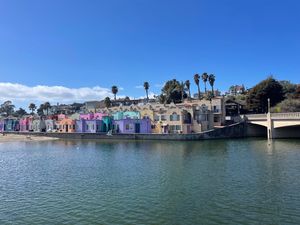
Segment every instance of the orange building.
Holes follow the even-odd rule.
[[[67,118],[65,118],[60,121],[59,122],[59,132],[67,133],[71,133],[75,132],[75,121],[71,119]]]

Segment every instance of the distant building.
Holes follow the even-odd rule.
[[[246,89],[245,89],[244,85],[234,85],[230,87],[228,91],[227,93],[226,91],[226,95],[230,95],[234,96],[239,95],[245,93]]]

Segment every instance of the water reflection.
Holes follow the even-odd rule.
[[[63,223],[74,224],[147,224],[151,221],[155,224],[299,224],[300,198],[300,141],[275,140],[270,143],[263,139],[243,139],[238,140],[219,140],[194,142],[122,141],[111,140],[91,141],[87,140],[77,141],[65,141],[10,143],[0,146],[0,222],[23,224],[59,224]]]

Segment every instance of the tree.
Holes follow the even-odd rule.
[[[274,107],[270,110],[273,112],[283,113],[286,112],[299,112],[300,110],[300,99],[294,99],[288,98],[279,103]]]
[[[279,82],[282,86],[283,90],[282,90],[285,97],[286,98],[288,98],[292,96],[295,92],[297,88],[297,85],[290,82],[291,81],[284,80],[283,81],[279,81]]]
[[[35,110],[36,110],[37,107],[36,106],[34,103],[30,103],[29,107],[28,107],[30,111],[31,109],[31,114],[33,115]]]
[[[112,86],[111,90],[114,95],[114,100],[116,100],[116,95],[118,92],[118,87],[114,85],[115,86]]]
[[[17,117],[21,117],[27,114],[26,110],[22,108],[20,108],[16,111],[15,111],[14,115]]]
[[[207,94],[207,89],[206,84],[208,80],[208,75],[206,72],[201,75],[203,76],[201,76],[205,86],[205,94]]]
[[[198,90],[198,98],[200,101],[201,98],[200,93],[200,89],[199,82],[200,78],[199,74],[195,74],[194,77],[194,81],[197,86]]]
[[[266,113],[268,110],[268,98],[270,99],[270,103],[271,107],[282,101],[284,98],[283,89],[281,84],[271,76],[266,79],[262,81],[249,90],[249,92],[247,98],[247,106],[248,110],[258,113]]]
[[[189,98],[191,98],[190,87],[190,82],[191,81],[187,80],[185,81],[185,85],[187,89],[189,94],[188,95]]]
[[[150,86],[148,82],[144,82],[144,85],[143,85],[146,92],[147,99],[147,103],[149,101],[148,92]]]
[[[46,111],[47,116],[49,114],[49,110],[51,107],[50,103],[49,102],[45,102],[44,104],[44,108]]]
[[[161,91],[162,91],[160,98],[159,98],[161,103],[166,103],[168,104],[172,102],[176,103],[180,103],[182,100],[182,96],[184,96],[186,95],[184,91],[180,82],[175,79],[167,81]]]
[[[37,110],[37,114],[40,116],[43,116],[44,115],[44,111],[45,107],[44,104],[41,104]]]
[[[105,107],[109,108],[111,105],[111,99],[108,97],[107,96],[104,100]]]
[[[300,85],[298,85],[292,97],[292,98],[296,99],[300,99]]]
[[[214,89],[215,75],[214,74],[210,74],[208,77],[208,80],[211,87],[212,97],[214,97]]]
[[[12,103],[12,102],[8,100],[9,101],[5,101],[2,105],[1,103],[0,109],[0,113],[3,114],[5,114],[5,116],[9,116],[13,114],[14,113],[14,109],[15,107]]]

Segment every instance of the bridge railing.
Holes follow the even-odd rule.
[[[244,119],[253,120],[263,120],[261,119],[266,120],[267,118],[267,114],[248,114],[243,116]]]
[[[300,119],[300,112],[292,112],[290,113],[271,113],[271,119]],[[243,119],[252,120],[267,120],[267,114],[247,114],[242,116]]]
[[[289,113],[271,113],[271,118],[274,119],[300,119],[300,112],[293,112]]]

